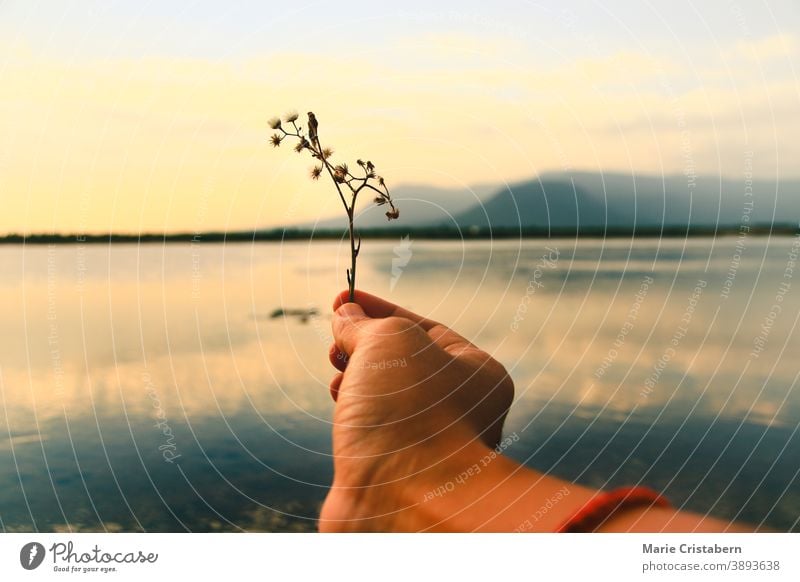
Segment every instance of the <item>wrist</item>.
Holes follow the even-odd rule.
[[[408,509],[398,516],[401,520],[397,524],[402,531],[505,532],[554,532],[564,520],[582,507],[597,492],[593,490],[526,468],[500,452],[509,446],[511,439],[507,437],[497,448],[490,448],[476,438],[450,454],[441,462],[412,482],[403,490],[403,502]]]
[[[321,512],[319,528],[323,531],[423,531],[430,525],[430,517],[419,508],[427,492],[442,483],[453,479],[468,465],[489,449],[459,425],[451,424],[448,430],[409,446],[393,449],[379,446],[357,458],[335,455],[333,484]]]
[[[471,438],[439,455],[439,460],[408,479],[399,493],[406,510],[398,516],[398,524],[400,531],[469,531],[471,528],[462,514],[469,504],[474,502],[477,491],[475,487],[477,480],[485,471],[492,456],[499,454],[487,446],[479,438]]]
[[[595,491],[526,468],[498,452],[508,446],[508,438],[496,449],[488,447],[477,437],[453,431],[448,438],[438,437],[382,457],[373,464],[337,458],[334,484],[323,508],[319,524],[322,531],[465,532],[479,531],[530,532],[556,531],[563,521],[577,511],[594,496]]]

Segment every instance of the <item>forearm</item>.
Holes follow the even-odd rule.
[[[320,531],[520,531],[551,532],[563,530],[636,531],[724,531],[741,528],[728,523],[667,508],[657,494],[640,489],[604,493],[528,469],[485,446],[500,437],[503,419],[513,401],[513,382],[502,364],[449,328],[364,293],[356,293],[357,303],[348,302],[349,292],[337,297],[332,327],[336,341],[331,358],[339,372],[330,384],[336,404],[333,435],[334,482],[322,508],[319,523]],[[414,363],[388,374],[370,369],[368,363],[406,356]],[[347,366],[333,354],[348,354]]]
[[[389,518],[380,529],[395,531],[481,532],[554,532],[568,519],[598,495],[598,491],[528,469],[476,441],[440,457],[426,469],[373,491],[371,513]],[[753,531],[745,526],[664,507],[633,507],[620,509],[608,518],[598,531],[609,532],[692,532]]]
[[[570,515],[582,507],[594,494],[593,490],[527,469],[477,441],[473,441],[444,461],[414,479],[409,479],[402,493],[406,510],[399,516],[398,525],[405,531],[509,532],[518,531],[554,531],[563,520],[563,515]]]

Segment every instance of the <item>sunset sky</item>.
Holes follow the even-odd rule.
[[[565,169],[681,174],[689,164],[699,173],[741,177],[747,150],[753,152],[753,173],[764,178],[800,177],[800,5],[796,0],[718,1],[493,2],[305,2],[48,2],[0,0],[0,232],[110,232],[235,230],[292,223],[335,214],[338,202],[328,183],[308,180],[309,158],[269,145],[268,118],[292,110],[317,112],[322,138],[347,160],[369,156],[390,184],[421,183],[461,189],[475,183],[504,183]]]

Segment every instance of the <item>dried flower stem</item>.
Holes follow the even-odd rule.
[[[292,126],[288,131],[279,118],[275,118],[270,121],[270,127],[279,132],[271,135],[271,143],[277,148],[286,137],[297,138],[297,143],[294,148],[296,152],[301,153],[308,149],[312,156],[320,162],[321,166],[315,166],[311,172],[312,179],[318,179],[324,168],[334,185],[348,217],[348,226],[351,257],[351,264],[347,272],[350,303],[354,301],[357,259],[361,245],[361,238],[357,236],[354,225],[355,207],[359,193],[366,188],[377,193],[373,201],[378,205],[388,204],[390,208],[385,214],[389,221],[399,218],[399,211],[395,206],[383,178],[375,173],[375,165],[370,161],[365,162],[360,159],[356,161],[364,173],[363,177],[353,175],[346,164],[333,164],[330,159],[334,151],[322,147],[318,133],[318,124],[315,114],[308,112],[308,136],[297,123],[298,115],[294,113],[287,115],[283,120]],[[380,189],[371,184],[372,179],[378,182]],[[349,192],[349,204],[345,194]]]

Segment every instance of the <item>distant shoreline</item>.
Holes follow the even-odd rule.
[[[361,229],[358,234],[365,239],[392,239],[408,235],[417,240],[475,240],[571,238],[661,238],[735,236],[743,234],[752,235],[794,236],[800,233],[800,229],[796,223],[771,225],[753,225],[746,229],[740,226],[711,226],[640,228],[545,229],[541,228],[477,228],[462,230],[453,229],[401,228]],[[29,244],[36,245],[73,244],[144,243],[221,243],[274,242],[312,240],[346,240],[346,232],[330,229],[313,231],[304,229],[287,228],[246,232],[241,231],[229,232],[174,233],[166,234],[151,233],[135,234],[36,234],[26,235],[12,234],[0,237],[0,244],[14,245]]]

